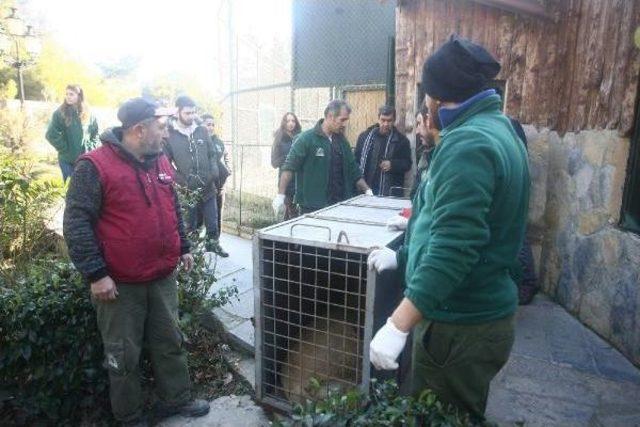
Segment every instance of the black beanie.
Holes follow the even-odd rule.
[[[422,87],[425,93],[431,97],[442,101],[455,102],[462,102],[480,92],[489,80],[493,79],[500,72],[500,65],[484,47],[453,34],[450,39],[424,62],[422,77]]]

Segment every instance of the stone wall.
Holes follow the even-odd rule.
[[[566,134],[562,137],[552,131],[525,126],[529,142],[532,189],[529,219],[529,236],[533,244],[542,286],[545,292],[554,297],[580,320],[614,345],[636,364],[640,364],[640,237],[618,227],[630,140],[619,136],[616,131],[587,131]]]

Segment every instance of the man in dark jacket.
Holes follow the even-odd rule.
[[[383,106],[379,108],[378,123],[370,127],[359,135],[355,151],[355,157],[365,180],[376,196],[404,196],[403,192],[405,173],[411,169],[411,150],[409,140],[394,125],[396,117],[396,110],[390,106]]]
[[[66,197],[64,217],[64,236],[74,265],[90,284],[91,295],[96,307],[98,326],[102,336],[105,354],[105,364],[109,372],[111,405],[115,418],[124,423],[143,423],[143,395],[141,391],[139,365],[143,344],[148,348],[161,403],[157,408],[157,416],[161,417],[179,413],[189,416],[200,416],[209,412],[208,402],[191,400],[190,383],[182,335],[177,326],[177,292],[175,270],[180,260],[186,269],[192,268],[193,260],[185,234],[176,193],[173,187],[173,171],[166,157],[161,154],[163,138],[166,134],[168,111],[163,111],[155,104],[140,97],[123,103],[117,114],[123,125],[102,134],[102,147],[81,156],[76,164]]]
[[[219,241],[219,237],[222,230],[223,211],[225,200],[225,191],[224,187],[226,182],[232,171],[232,163],[230,154],[225,145],[216,133],[215,120],[213,116],[209,114],[204,114],[201,118],[203,124],[207,129],[216,150],[217,162],[219,173],[218,181],[215,183],[218,190],[216,198],[216,202],[218,210],[218,235],[215,239]],[[228,257],[228,253],[218,246],[220,257]]]
[[[198,125],[195,121],[196,104],[192,99],[186,96],[179,96],[176,100],[177,118],[169,128],[169,135],[165,142],[165,151],[176,171],[178,184],[196,194],[196,200],[195,205],[189,208],[187,222],[189,231],[194,232],[204,223],[207,235],[206,249],[219,255],[226,254],[220,246],[219,241],[218,210],[216,197],[218,193],[219,172],[217,151],[206,127]]]

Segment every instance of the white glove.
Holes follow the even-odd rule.
[[[398,364],[396,360],[405,346],[409,333],[400,331],[393,323],[391,318],[388,318],[386,323],[375,335],[370,344],[370,361],[376,369],[383,370],[394,370],[398,368]]]
[[[284,208],[285,195],[283,194],[279,194],[273,199],[272,206],[273,210],[276,217],[277,217],[283,214]]]
[[[408,219],[401,215],[394,215],[396,216],[390,218],[386,223],[387,229],[391,231],[397,231],[397,230],[401,231],[406,230],[408,223]]]
[[[373,250],[368,257],[368,269],[375,270],[379,273],[384,270],[393,270],[397,269],[398,265],[397,263],[396,252],[390,249],[385,247],[386,248]]]
[[[369,196],[373,196],[374,195],[372,190],[370,189],[369,189],[365,191],[365,195]]]

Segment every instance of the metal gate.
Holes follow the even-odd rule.
[[[369,345],[373,331],[382,325],[402,296],[402,290],[394,271],[379,275],[367,269],[367,255],[373,247],[397,247],[404,233],[388,231],[385,226],[387,219],[411,204],[405,199],[360,196],[353,199],[260,231],[254,237],[254,279],[256,319],[256,392],[258,400],[283,410],[290,410],[293,402],[301,402],[310,397],[322,397],[332,390],[360,387],[367,390],[372,372],[369,363]],[[308,388],[312,383],[317,390],[313,396]]]

